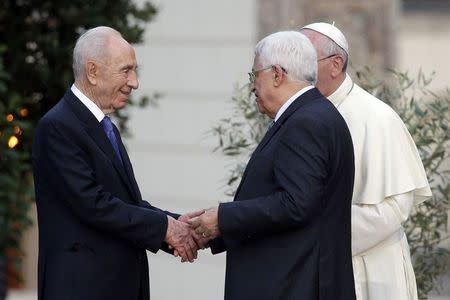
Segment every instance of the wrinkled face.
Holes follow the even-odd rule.
[[[260,112],[267,115],[272,118],[275,118],[277,111],[277,107],[275,107],[274,99],[273,94],[273,69],[268,66],[263,66],[260,62],[258,56],[255,56],[252,71],[254,74],[254,81],[251,85],[252,92],[253,92],[256,98],[257,105]]]
[[[119,37],[112,37],[108,49],[108,57],[105,61],[105,63],[98,63],[97,84],[95,91],[95,95],[96,101],[104,113],[110,113],[122,108],[126,105],[131,91],[138,88],[139,84],[137,77],[137,64],[134,49],[126,41]]]

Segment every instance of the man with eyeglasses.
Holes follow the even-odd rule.
[[[190,222],[198,235],[211,239],[209,245],[213,253],[227,252],[225,291],[225,300],[254,299],[350,300],[355,299],[353,275],[351,260],[351,200],[354,170],[353,148],[349,131],[344,120],[333,105],[313,86],[316,82],[317,58],[315,51],[309,40],[302,33],[291,31],[274,33],[261,40],[256,46],[253,68],[248,77],[260,111],[275,121],[259,144],[251,157],[235,195],[234,202],[223,203]]]
[[[411,262],[409,248],[402,224],[408,217],[413,206],[431,197],[431,193],[424,168],[413,140],[399,116],[387,105],[362,89],[352,81],[346,70],[348,59],[348,43],[340,30],[331,24],[323,23],[312,23],[299,30],[308,37],[316,49],[318,57],[318,77],[317,88],[335,105],[346,121],[352,136],[355,158],[355,178],[352,205],[352,252],[357,300],[417,300],[417,291],[414,273]]]

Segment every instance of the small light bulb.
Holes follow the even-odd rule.
[[[24,108],[21,108],[19,112],[20,116],[24,117],[28,116],[28,109]]]
[[[17,135],[21,135],[23,131],[22,130],[19,126],[15,126],[14,129],[14,133]]]
[[[16,147],[19,142],[18,138],[14,136],[11,136],[8,141],[8,145],[10,149],[14,149],[12,148]]]

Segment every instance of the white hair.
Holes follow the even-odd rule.
[[[255,56],[258,56],[261,64],[265,67],[272,65],[280,65],[286,72],[289,78],[310,83],[315,85],[317,78],[317,56],[316,51],[307,37],[301,33],[296,31],[284,31],[271,34],[260,41],[258,43],[255,48]]]
[[[107,47],[109,40],[111,36],[115,35],[122,36],[119,32],[112,28],[104,26],[100,26],[88,30],[79,37],[75,45],[73,52],[73,70],[75,79],[78,79],[83,74],[85,66],[87,60],[92,59],[98,61],[104,61],[107,56],[108,47]]]
[[[343,57],[344,63],[342,71],[345,72],[347,68],[348,64],[348,55],[346,51],[330,38],[327,36],[319,32],[309,28],[303,28],[299,31],[301,32],[306,31],[310,31],[317,32],[319,37],[317,39],[317,46],[325,57],[330,56],[336,54],[338,54]]]

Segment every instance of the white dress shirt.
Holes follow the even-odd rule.
[[[292,96],[289,99],[289,100],[284,103],[277,113],[275,117],[274,122],[276,122],[292,103],[293,101],[299,97],[299,96],[313,88],[315,87],[313,86],[308,86],[300,90]]]
[[[97,105],[90,99],[85,95],[73,84],[71,87],[71,90],[74,94],[89,110],[96,118],[99,122],[101,122],[105,116],[105,115]]]

